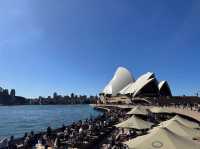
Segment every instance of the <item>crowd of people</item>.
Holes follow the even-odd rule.
[[[157,103],[156,106],[165,107],[173,107],[183,109],[191,110],[195,111],[200,112],[200,104],[198,103],[191,103],[187,102],[183,102],[181,103],[177,103],[169,104],[171,103],[166,104],[168,103],[162,104],[164,103],[161,104]]]
[[[143,135],[147,134],[148,129],[140,130],[133,129],[115,128],[104,141],[101,145],[100,149],[128,149],[128,147],[121,142],[124,142],[137,137]],[[130,118],[130,115],[125,114],[130,110],[128,109],[124,109],[116,108],[119,118],[119,122],[122,122]],[[147,119],[149,121],[155,121],[155,118],[151,116],[149,117],[140,117],[143,119]]]
[[[84,120],[83,121],[81,120],[72,124],[68,126],[63,125],[62,127],[56,130],[54,130],[50,127],[47,128],[46,132],[43,132],[35,134],[33,131],[29,133],[25,133],[22,139],[14,139],[14,136],[11,136],[10,140],[8,142],[6,149],[15,149],[20,148],[22,149],[41,148],[41,146],[45,149],[51,148],[56,149],[67,149],[68,147],[87,148],[93,148],[97,147],[100,143],[105,137],[105,135],[109,134],[113,129],[113,125],[119,120],[120,114],[118,111],[111,110],[111,111],[104,112],[104,114],[100,115],[97,117]]]
[[[140,136],[147,134],[148,130],[136,131],[138,130],[131,129],[127,129],[119,128],[121,129],[116,129],[111,133],[106,142],[102,145],[101,149],[123,149],[128,147],[121,143],[137,137]],[[160,104],[158,103],[150,105],[149,106],[168,107],[172,107],[182,109],[190,110],[198,112],[200,112],[200,105],[196,103],[190,103],[182,102],[184,103],[168,104]],[[146,119],[147,121],[152,122],[157,125],[158,124],[163,121],[167,120],[173,117],[175,115],[171,114],[162,114],[156,115],[158,114],[152,114],[151,112],[147,115]],[[127,119],[126,114],[122,116],[121,122]]]
[[[95,118],[92,118],[75,122],[68,126],[63,125],[61,128],[55,130],[50,127],[47,128],[46,132],[43,132],[35,134],[33,131],[29,133],[25,133],[23,138],[19,140],[14,139],[14,136],[11,137],[6,148],[4,149],[16,149],[20,148],[22,149],[41,148],[41,145],[45,149],[67,149],[68,147],[77,148],[89,148],[96,149],[94,148],[111,149],[123,149],[127,147],[121,143],[132,138],[142,135],[146,134],[145,130],[139,133],[134,130],[115,129],[114,125],[118,123],[127,119],[127,111],[123,109],[114,107],[112,108],[110,107],[107,111]],[[183,104],[175,104],[174,107],[193,110],[197,111],[197,105]],[[152,122],[157,123],[155,118],[150,115],[147,119]],[[164,107],[168,107],[173,105],[162,104],[156,106]]]

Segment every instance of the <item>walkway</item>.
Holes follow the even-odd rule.
[[[194,111],[195,110],[186,109],[171,107],[165,107],[165,108],[173,113],[184,115],[192,118],[195,119],[200,122],[200,112]],[[136,106],[130,105],[113,105],[97,104],[96,105],[94,104],[90,106],[101,108],[111,107],[126,108],[133,108]],[[149,106],[146,108],[150,108],[153,106]]]

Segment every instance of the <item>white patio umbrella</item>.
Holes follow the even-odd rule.
[[[119,128],[127,128],[132,129],[130,128],[135,129],[141,130],[146,129],[150,129],[152,127],[153,123],[146,121],[143,120],[135,116],[133,116],[123,122],[120,123],[116,125],[115,126]]]
[[[136,106],[136,107],[132,109],[132,110],[127,113],[129,115],[148,115],[148,112],[144,107],[140,106]]]
[[[149,110],[153,113],[172,113],[170,111],[165,108],[159,107],[154,107]]]
[[[174,119],[178,121],[184,125],[190,128],[200,128],[199,124],[196,122],[191,121],[184,118],[178,115],[177,115],[171,119]]]
[[[148,134],[143,136],[141,136],[123,143],[129,147],[129,149],[200,149],[200,144],[194,141],[181,136],[175,134],[166,128],[159,127],[155,129],[155,130]]]
[[[160,126],[168,128],[168,129],[178,135],[190,138],[192,139],[193,138],[199,138],[200,136],[200,131],[198,130],[193,129],[186,126],[181,123],[177,120],[173,119],[169,120],[166,122],[165,120],[165,122],[160,124]]]

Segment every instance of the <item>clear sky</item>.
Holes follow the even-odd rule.
[[[50,95],[55,91],[63,95],[73,92],[79,94],[95,95],[100,92],[112,76],[118,66],[123,66],[131,70],[135,78],[148,71],[155,72],[159,80],[163,79],[168,80],[174,95],[192,95],[200,89],[200,69],[199,65],[200,55],[200,0],[28,0],[1,0],[0,3],[0,72],[0,86],[10,89],[15,88],[18,95],[29,97],[45,96]]]

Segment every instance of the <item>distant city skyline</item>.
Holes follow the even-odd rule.
[[[0,86],[7,89],[15,89],[17,94],[21,96],[28,97],[48,96],[56,92],[59,94],[64,95],[73,93],[78,94],[95,95],[102,91],[104,87],[112,77],[117,67],[122,66],[128,68],[135,78],[148,71],[154,72],[159,80],[165,79],[169,82],[173,95],[195,95],[200,89],[200,72],[199,68],[200,46],[200,1],[196,0],[186,1],[188,0],[157,0],[153,1],[135,0],[136,1],[129,0],[125,1],[119,0],[103,0],[99,1],[93,0],[62,0],[58,1],[48,0],[35,0],[31,1],[21,0],[20,2],[16,0],[0,1],[0,15],[1,19],[0,26]]]

